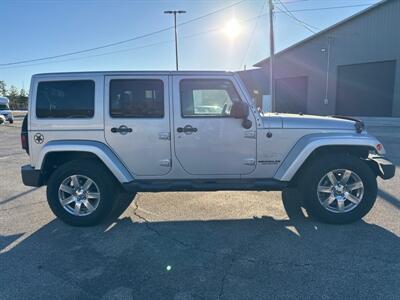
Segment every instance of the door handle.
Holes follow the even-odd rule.
[[[190,134],[194,132],[197,132],[197,128],[195,128],[190,125],[187,125],[182,128],[183,127],[178,127],[177,130],[178,133],[183,133],[181,132],[188,134]]]
[[[125,134],[130,133],[132,132],[132,128],[128,128],[126,125],[122,125],[118,127],[119,128],[115,127],[111,128],[111,132],[114,133],[119,133],[125,135]]]

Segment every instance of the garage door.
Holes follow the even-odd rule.
[[[307,77],[293,77],[289,78],[283,78],[275,80],[275,90],[276,108],[277,112],[296,113],[306,113],[307,109]]]
[[[338,71],[337,99],[336,104],[336,113],[340,115],[361,116],[392,116],[392,107],[394,91],[396,61],[385,61],[383,62],[378,62],[339,66]]]

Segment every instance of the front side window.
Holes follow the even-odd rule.
[[[229,80],[222,80],[218,79],[214,80],[194,79],[185,79],[180,82],[180,93],[182,116],[185,117],[225,117],[230,115],[230,111],[233,103],[240,100],[240,99],[231,81]]]
[[[91,80],[72,80],[68,81],[53,81],[41,82],[38,84],[36,100],[36,114],[38,118],[91,118],[94,114],[95,90],[95,83]]]
[[[164,118],[164,84],[162,80],[154,79],[115,79],[110,81],[110,116],[116,118]]]

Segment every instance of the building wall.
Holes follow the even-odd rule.
[[[393,104],[393,116],[400,116],[400,0],[388,0],[388,1],[363,14],[335,27],[330,30],[276,56],[275,63],[275,78],[281,78],[303,76],[308,76],[307,113],[326,115],[335,113],[335,104],[337,88],[337,78],[338,66],[381,61],[396,60],[396,69]],[[327,80],[327,70],[329,75],[328,86],[328,104],[324,103]],[[264,72],[267,73],[268,67],[268,60],[263,66]],[[329,55],[329,70],[327,69],[328,63],[328,53]]]

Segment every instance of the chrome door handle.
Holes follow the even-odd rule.
[[[111,132],[114,133],[119,133],[125,135],[125,134],[130,133],[132,132],[132,128],[128,128],[126,125],[122,125],[118,127],[119,128],[115,127],[111,128]]]

